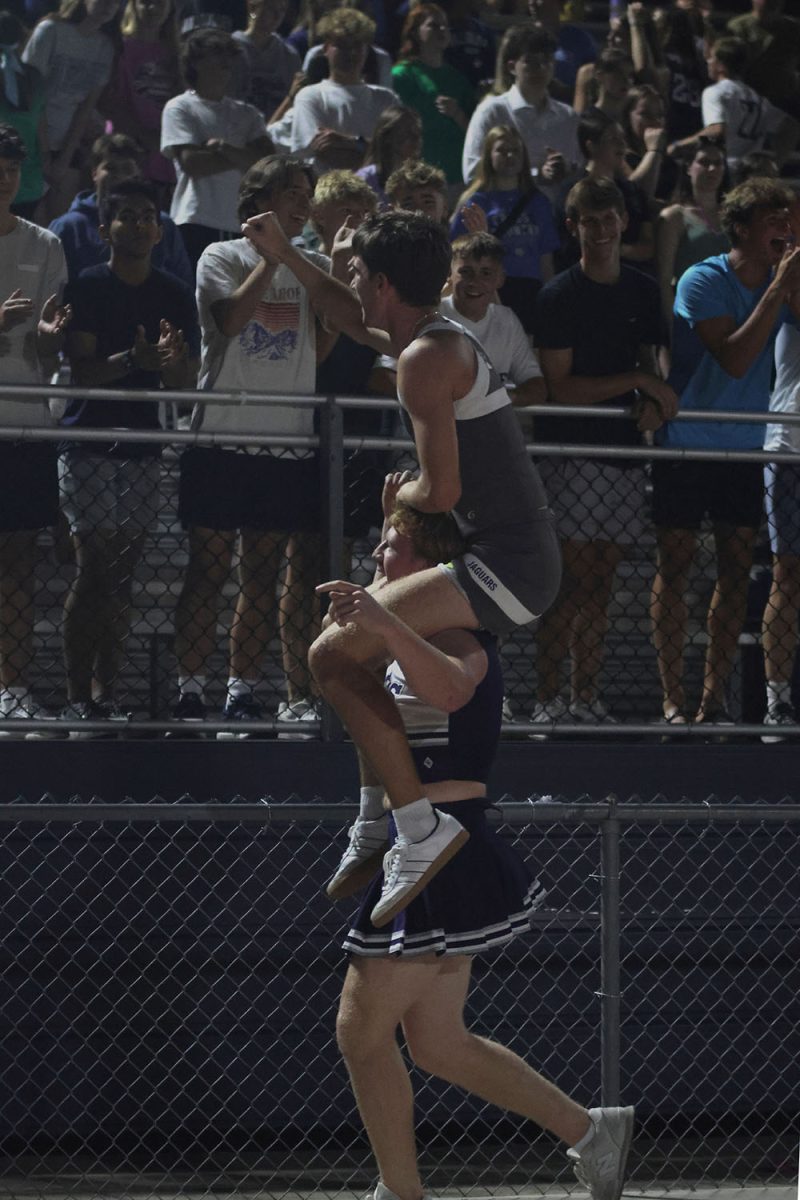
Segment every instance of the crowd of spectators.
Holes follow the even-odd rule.
[[[291,403],[292,394],[394,395],[394,365],[325,320],[304,283],[241,237],[242,221],[267,210],[313,261],[347,282],[347,230],[385,206],[417,209],[450,228],[454,263],[441,311],[481,340],[520,408],[535,404],[629,406],[629,422],[552,416],[536,420],[538,441],[740,450],[764,447],[764,425],[674,422],[678,409],[800,412],[800,269],[791,252],[800,224],[795,188],[800,172],[800,21],[783,13],[783,0],[752,0],[751,12],[715,12],[709,0],[677,0],[653,10],[639,0],[582,24],[574,0],[447,0],[441,4],[404,0],[7,0],[0,29],[0,383],[69,382],[86,393],[62,403],[0,397],[0,424],[156,430],[159,405],[98,399],[92,388],[276,392],[280,405],[195,405],[190,427],[246,437],[314,435],[313,408]],[[314,449],[249,446],[188,449],[181,457],[179,514],[188,538],[188,565],[176,609],[176,717],[187,725],[205,720],[208,674],[224,586],[235,563],[238,590],[230,632],[226,717],[239,737],[263,714],[259,693],[267,645],[279,634],[287,689],[277,715],[291,737],[320,716],[304,659],[319,620],[313,585],[321,578],[319,464]],[[19,442],[5,436],[0,526],[0,717],[46,720],[30,689],[38,531],[61,523],[70,541],[75,570],[65,603],[63,631],[69,725],[125,720],[125,696],[116,695],[137,564],[158,513],[159,445],[156,441]],[[761,464],[660,461],[652,474],[658,552],[650,607],[666,723],[729,722],[726,688],[742,623],[753,548],[763,518],[764,480]],[[563,592],[539,629],[534,721],[545,737],[557,722],[612,721],[600,687],[608,606],[619,562],[644,537],[646,474],[642,459],[545,457],[541,462],[560,527],[565,563]],[[800,604],[800,469],[780,461],[767,470],[766,502],[775,573],[763,623],[770,725],[794,724],[791,687]],[[718,558],[702,696],[691,705],[683,686],[687,582],[701,521],[711,519]],[[351,504],[348,540],[370,529],[371,490]],[[380,433],[381,415],[347,411],[345,433]],[[796,426],[769,426],[767,449],[797,451]]]

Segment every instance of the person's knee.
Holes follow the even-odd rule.
[[[343,673],[352,661],[338,645],[340,631],[338,626],[334,626],[319,635],[310,646],[308,654],[308,666],[313,677],[322,689],[332,679],[341,678]]]
[[[336,1024],[336,1042],[342,1057],[349,1066],[358,1067],[361,1063],[371,1061],[381,1043],[387,1041],[393,1034],[385,1028],[385,1023],[377,1013],[371,1015],[359,1005],[342,999],[338,1010]]]
[[[452,1073],[454,1065],[460,1060],[470,1036],[464,1027],[456,1023],[449,1024],[446,1029],[439,1025],[432,1027],[424,1022],[407,1023],[403,1025],[407,1048],[414,1065],[431,1075],[447,1078]]]
[[[198,542],[191,547],[186,576],[187,583],[193,591],[213,591],[220,590],[226,581],[230,572],[230,554],[228,549],[208,543]]]

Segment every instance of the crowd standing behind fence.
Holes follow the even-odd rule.
[[[534,0],[499,37],[493,80],[489,66],[495,15],[478,20],[457,3],[414,6],[404,16],[374,0],[368,15],[340,4],[326,16],[321,5],[299,18],[295,30],[281,0],[253,0],[253,4],[162,0],[153,12],[132,1],[94,0],[54,0],[25,10],[45,17],[22,34],[11,19],[3,52],[2,117],[20,129],[32,170],[41,157],[41,182],[23,193],[26,217],[50,220],[65,246],[70,278],[104,260],[105,246],[98,234],[97,207],[110,180],[143,171],[157,180],[163,203],[171,192],[171,158],[179,175],[170,208],[177,227],[165,219],[153,263],[195,282],[195,268],[204,246],[237,237],[237,188],[247,168],[275,144],[284,154],[293,144],[328,167],[361,168],[382,203],[419,208],[447,221],[447,208],[482,161],[482,182],[472,215],[503,236],[507,278],[500,298],[513,305],[528,332],[533,328],[532,294],[549,271],[555,231],[563,227],[565,197],[578,169],[577,108],[598,123],[595,142],[609,141],[608,156],[593,154],[592,174],[608,169],[631,194],[639,185],[637,219],[646,230],[695,150],[711,153],[708,133],[722,136],[729,161],[739,160],[750,145],[758,146],[764,172],[797,177],[800,21],[759,0],[725,29],[719,17],[675,10],[659,29],[640,3],[589,29],[564,21],[558,0]],[[673,722],[691,716],[673,676],[680,674],[685,561],[672,572],[662,553],[653,594],[653,619],[667,715]],[[706,693],[699,708],[725,718],[724,686],[737,640],[749,548],[745,546],[718,584],[737,592],[729,610],[721,606],[727,632],[711,617]],[[664,295],[716,223],[716,208],[699,186],[700,170],[688,165],[697,180],[691,209],[682,208],[684,240],[660,239],[656,262]],[[369,349],[324,334],[317,343],[318,387],[338,390],[349,375],[383,395],[394,383],[390,371],[368,371]],[[776,582],[764,625],[768,675],[779,630],[792,620],[792,573],[782,552],[774,559]],[[314,625],[292,576],[303,573],[303,554],[288,555],[281,598],[290,605],[299,596],[298,648],[309,641]],[[298,654],[285,653],[289,697],[316,716]],[[283,389],[282,352],[264,360],[247,389],[278,393]],[[753,512],[737,543],[751,543],[762,514]],[[232,558],[206,560],[219,585]],[[285,348],[297,316],[286,309],[287,327],[274,342]],[[759,119],[741,123],[734,106],[743,101]],[[250,639],[248,657],[264,660],[261,636]],[[39,98],[44,105],[39,138],[32,124]],[[761,427],[752,425],[746,445],[761,446]],[[241,585],[265,595],[251,580],[251,555]],[[281,64],[265,93],[266,62]],[[411,107],[393,105],[386,79]],[[530,176],[525,160],[512,152],[520,141],[529,153]],[[614,545],[613,529],[599,531],[600,543]],[[786,377],[787,333],[781,342],[783,381]],[[308,55],[298,73],[295,45]],[[452,166],[466,131],[463,162]],[[15,614],[7,608],[3,627],[11,630]],[[351,472],[347,489],[365,490]],[[683,328],[672,352],[681,360]],[[682,423],[684,442],[691,442],[690,426]],[[794,507],[781,491],[783,512]],[[275,564],[255,574],[275,576]],[[5,357],[4,378],[14,362]]]

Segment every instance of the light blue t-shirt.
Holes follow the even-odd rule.
[[[760,289],[750,290],[742,285],[730,265],[728,254],[711,257],[689,268],[678,281],[674,310],[672,365],[668,382],[679,395],[681,410],[768,411],[775,338],[781,325],[793,317],[787,306],[782,307],[766,345],[743,378],[737,379],[727,373],[703,344],[696,330],[697,322],[726,315],[732,316],[739,328],[752,313],[769,285],[769,280]],[[746,450],[762,448],[764,425],[702,422],[668,422],[657,434],[657,443],[663,446]]]

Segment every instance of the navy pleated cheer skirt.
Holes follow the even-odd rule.
[[[434,806],[453,815],[470,833],[469,840],[392,923],[378,930],[371,923],[370,914],[381,895],[383,872],[379,872],[369,885],[357,915],[343,943],[346,951],[362,956],[411,955],[430,953],[441,955],[472,955],[504,944],[529,929],[529,915],[543,904],[546,892],[539,880],[534,878],[518,852],[487,823],[488,800],[481,798]],[[390,838],[393,843],[397,830],[390,816]]]

